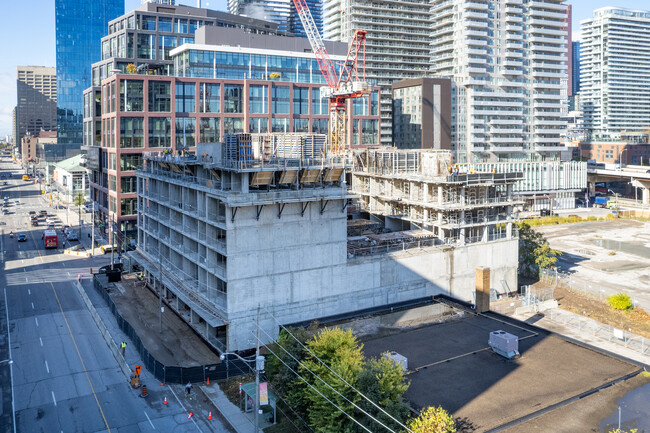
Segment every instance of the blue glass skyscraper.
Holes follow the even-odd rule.
[[[572,43],[572,69],[572,87],[574,95],[579,93],[580,89],[580,42],[576,41]]]
[[[73,155],[82,145],[82,129],[83,107],[82,94],[85,89],[91,86],[91,65],[101,59],[101,38],[107,34],[109,21],[124,14],[124,0],[55,0],[56,50],[57,98],[57,125],[58,159]]]

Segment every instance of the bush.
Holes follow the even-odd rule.
[[[632,308],[632,301],[629,295],[624,293],[620,292],[618,294],[612,295],[607,298],[608,303],[613,309],[620,310],[628,310]]]

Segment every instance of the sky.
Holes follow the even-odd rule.
[[[12,120],[12,111],[16,104],[16,66],[56,66],[55,45],[55,29],[54,0],[32,0],[26,1],[4,0],[0,10],[4,22],[0,29],[0,34],[2,61],[0,65],[0,138],[11,134]],[[573,5],[573,25],[574,33],[579,30],[579,22],[590,17],[594,9],[607,6],[615,6],[633,9],[650,9],[649,0],[571,0],[566,2]],[[226,0],[202,0],[203,7],[226,11]],[[140,0],[125,0],[125,11],[129,11],[140,5]],[[196,0],[177,0],[177,4],[196,5]]]

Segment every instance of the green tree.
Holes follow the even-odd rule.
[[[76,206],[80,206],[84,204],[85,202],[85,196],[83,192],[77,192],[73,198],[73,204]]]
[[[410,384],[404,377],[404,372],[401,366],[391,360],[384,357],[370,359],[365,365],[358,378],[358,390],[381,407],[393,417],[403,424],[409,416],[409,406],[404,400],[403,396]],[[364,411],[390,428],[396,431],[400,429],[399,424],[366,400],[362,398],[358,404]],[[359,420],[372,431],[379,431],[379,425],[359,411]]]
[[[554,269],[558,257],[562,254],[560,251],[552,249],[543,235],[532,229],[530,225],[522,221],[519,225],[519,270],[521,274],[529,276],[538,276],[541,269]]]
[[[358,403],[360,396],[320,362],[316,358],[321,360],[348,383],[356,387],[358,378],[363,368],[364,358],[361,346],[353,335],[351,330],[343,330],[339,328],[322,329],[307,345],[311,353],[306,353],[305,358],[298,371],[301,375],[314,389],[303,383],[294,390],[292,400],[296,401],[295,397],[299,395],[301,406],[305,407],[310,425],[315,433],[348,432],[356,431],[356,424],[347,416],[339,410],[331,405],[330,401],[350,415],[354,415],[355,409],[351,402]],[[322,382],[323,381],[347,398],[345,399]],[[320,394],[313,390],[318,390]]]
[[[441,407],[429,407],[421,412],[419,416],[411,420],[406,426],[415,433],[453,433],[457,431],[453,417]]]

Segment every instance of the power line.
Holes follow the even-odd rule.
[[[267,345],[260,340],[260,343],[268,350],[293,373],[317,393],[341,412],[357,424],[363,429],[369,433],[374,433],[364,426],[358,421],[341,408],[336,404],[330,400],[317,389],[303,378],[303,377],[290,367]]]
[[[282,396],[277,393],[276,392],[276,396],[280,398],[296,417],[312,432],[313,432],[313,430],[309,425],[291,406]],[[294,427],[299,430],[299,429],[293,421],[280,409],[280,410],[287,419],[291,422]],[[270,387],[270,382],[269,385]]]
[[[278,347],[279,347],[300,365],[304,368],[316,378],[320,380],[324,384],[333,391],[339,395],[345,400],[371,419],[392,433],[396,433],[396,432],[368,413],[356,404],[350,400],[339,391],[334,388],[328,383],[318,375],[305,366],[301,361],[296,358],[281,345],[276,343]],[[267,337],[272,338],[267,332],[260,328],[264,332]]]
[[[378,409],[403,428],[405,428],[408,432],[413,433],[414,432],[384,409],[377,404],[364,394],[348,382],[311,351],[288,329],[281,323],[279,321],[272,312],[265,308],[266,312],[271,315],[278,325],[284,330],[305,350],[315,358],[345,384]]]

